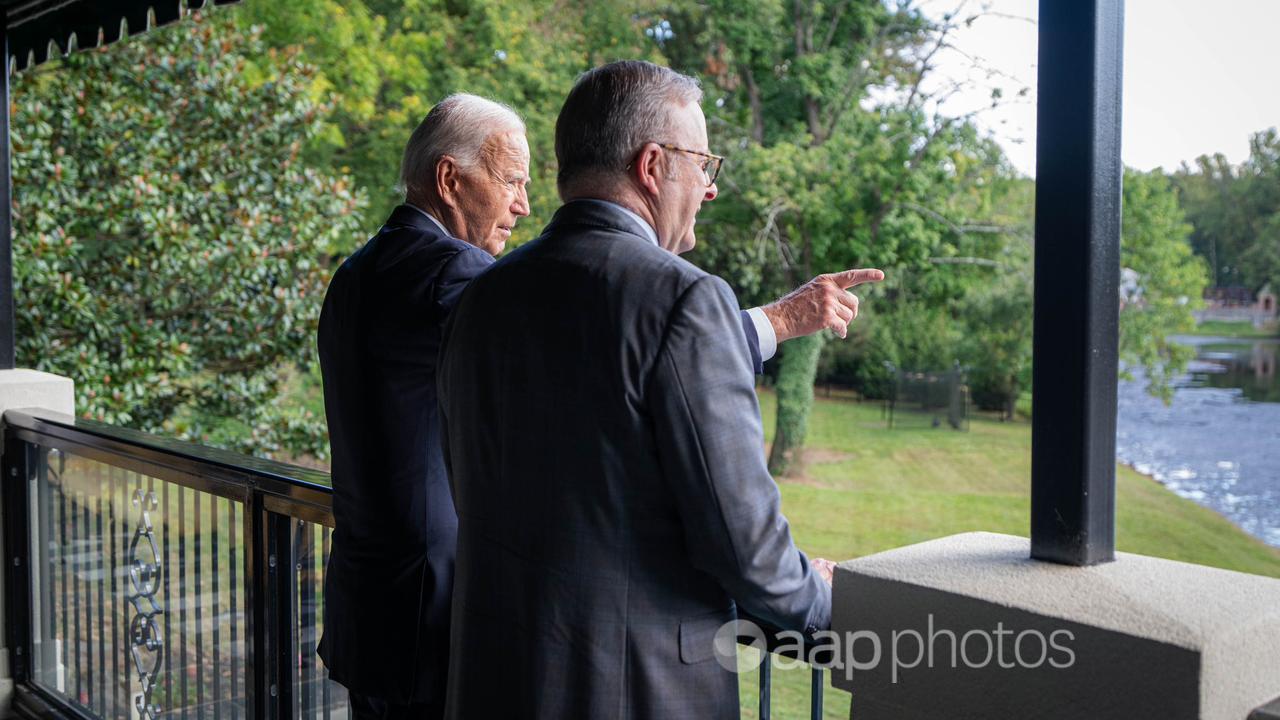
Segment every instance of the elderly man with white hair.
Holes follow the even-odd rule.
[[[519,219],[528,215],[529,151],[523,122],[510,107],[472,95],[454,94],[437,104],[411,135],[403,157],[400,180],[406,196],[376,235],[342,264],[331,281],[321,314],[318,341],[331,446],[335,529],[325,584],[324,633],[319,650],[332,678],[348,688],[354,713],[359,718],[434,718],[442,716],[449,648],[450,610],[458,522],[445,471],[437,403],[436,367],[445,323],[467,284],[490,266],[503,249]],[[829,327],[843,337],[857,310],[856,299],[845,292],[836,276],[820,276],[772,305],[740,313],[750,358],[743,358],[758,370],[780,341]],[[503,333],[504,317],[486,319],[491,332]]]
[[[482,98],[461,94],[448,97],[435,106],[408,140],[400,174],[406,201],[395,209],[379,232],[342,264],[331,281],[321,314],[318,341],[331,448],[336,528],[325,583],[324,634],[319,650],[332,678],[349,689],[353,713],[360,718],[436,718],[443,711],[457,521],[445,474],[438,425],[435,370],[443,325],[466,284],[491,264],[520,218],[529,215],[527,194],[529,154],[523,121],[510,108]]]

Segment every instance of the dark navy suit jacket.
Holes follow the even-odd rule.
[[[422,212],[404,204],[396,208],[378,234],[342,264],[331,281],[320,318],[318,341],[331,448],[336,527],[325,582],[324,635],[318,650],[333,679],[355,692],[397,703],[426,702],[443,697],[448,658],[450,615],[457,529],[457,520],[443,462],[436,390],[436,369],[444,324],[468,283],[495,262],[486,252],[446,234]],[[753,366],[760,368],[759,343],[753,323],[744,311],[741,317]],[[502,333],[504,318],[487,319],[490,331]]]

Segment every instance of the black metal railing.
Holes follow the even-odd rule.
[[[36,411],[9,411],[4,414],[3,503],[5,535],[7,622],[16,707],[27,715],[108,718],[215,720],[351,717],[345,689],[330,680],[315,650],[322,629],[323,577],[333,530],[328,474],[93,422]],[[771,662],[760,663],[759,718],[770,718]],[[824,670],[814,667],[811,678],[811,717],[822,717]],[[794,643],[780,647],[772,630],[766,629],[768,651],[795,657]]]
[[[834,644],[829,642],[818,643],[806,638],[798,647],[794,633],[788,634],[757,618],[740,614],[742,618],[760,627],[764,634],[764,648],[770,655],[761,659],[758,669],[759,676],[758,691],[758,720],[767,720],[771,719],[772,693],[772,671],[775,658],[785,659],[789,668],[807,661],[815,661],[810,667],[810,720],[819,720],[823,717],[825,680],[825,668],[838,661]],[[738,639],[740,643],[751,645],[761,638],[743,633]]]
[[[321,630],[322,578],[333,524],[327,474],[87,421],[31,412],[5,412],[3,505],[6,534],[7,617],[17,704],[37,713],[50,708],[78,717],[218,720],[246,718],[329,718],[350,716],[344,689],[329,679],[314,650]]]

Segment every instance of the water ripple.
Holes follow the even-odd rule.
[[[1117,435],[1117,459],[1158,480],[1179,495],[1216,510],[1249,533],[1274,546],[1280,547],[1280,435],[1280,403],[1248,401],[1240,389],[1205,386],[1189,377],[1179,380],[1169,407],[1145,392],[1141,376],[1119,385]]]

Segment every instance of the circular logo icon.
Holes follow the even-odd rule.
[[[756,669],[768,656],[764,631],[754,623],[748,620],[738,619],[726,623],[719,628],[714,637],[714,648],[716,661],[727,670],[736,673],[745,673]]]

